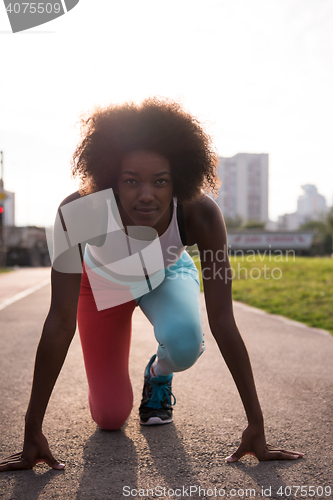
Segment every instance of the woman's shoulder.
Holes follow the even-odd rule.
[[[189,245],[196,243],[198,235],[202,234],[203,230],[205,233],[210,227],[223,226],[223,219],[221,211],[217,203],[213,199],[206,195],[203,195],[200,199],[191,201],[184,202],[183,204],[184,220],[186,231],[187,240]]]
[[[211,221],[222,218],[221,210],[218,205],[213,199],[206,195],[203,195],[200,199],[191,201],[184,202],[183,207],[185,223],[187,225],[193,225],[199,228],[202,224],[207,225]]]
[[[59,206],[60,207],[65,205],[71,202],[81,198],[84,195],[80,193],[79,189],[78,191],[74,192],[68,196],[64,199],[62,201]]]

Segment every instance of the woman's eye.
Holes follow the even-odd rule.
[[[136,179],[127,179],[126,178],[125,183],[129,184],[133,184],[132,185],[136,183],[137,182]]]
[[[167,183],[167,179],[159,179],[155,182],[159,185],[163,185]]]

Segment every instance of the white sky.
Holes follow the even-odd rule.
[[[295,211],[301,184],[315,184],[331,205],[333,192],[333,161],[331,156],[333,136],[333,0],[170,0],[164,3],[153,0],[80,0],[79,4],[67,14],[47,24],[25,32],[12,34],[3,1],[0,5],[0,149],[4,151],[5,168],[4,172],[5,188],[16,193],[16,225],[34,224],[41,225],[52,223],[56,208],[62,199],[77,188],[70,178],[69,161],[78,138],[78,130],[74,127],[81,112],[89,109],[95,104],[130,100],[139,101],[147,96],[157,95],[175,98],[202,120],[213,137],[220,156],[230,156],[240,152],[270,153],[270,172],[269,215],[274,220],[279,214]]]

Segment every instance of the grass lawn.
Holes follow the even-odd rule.
[[[296,257],[289,255],[287,260],[285,255],[274,255],[270,257],[257,256],[243,257],[230,257],[231,265],[234,270],[233,289],[233,299],[243,302],[271,313],[285,316],[304,323],[310,326],[327,330],[333,334],[333,258]],[[195,258],[196,264],[199,268],[198,258]]]
[[[3,268],[5,267],[0,267],[0,274],[3,273],[9,272],[14,270],[12,269],[14,268],[7,267]]]

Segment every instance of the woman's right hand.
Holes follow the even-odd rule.
[[[61,470],[65,468],[65,465],[57,461],[53,456],[49,448],[47,440],[41,431],[31,436],[25,438],[23,451],[10,456],[0,462],[0,471],[25,470],[33,468],[38,462],[44,462],[54,469]]]

